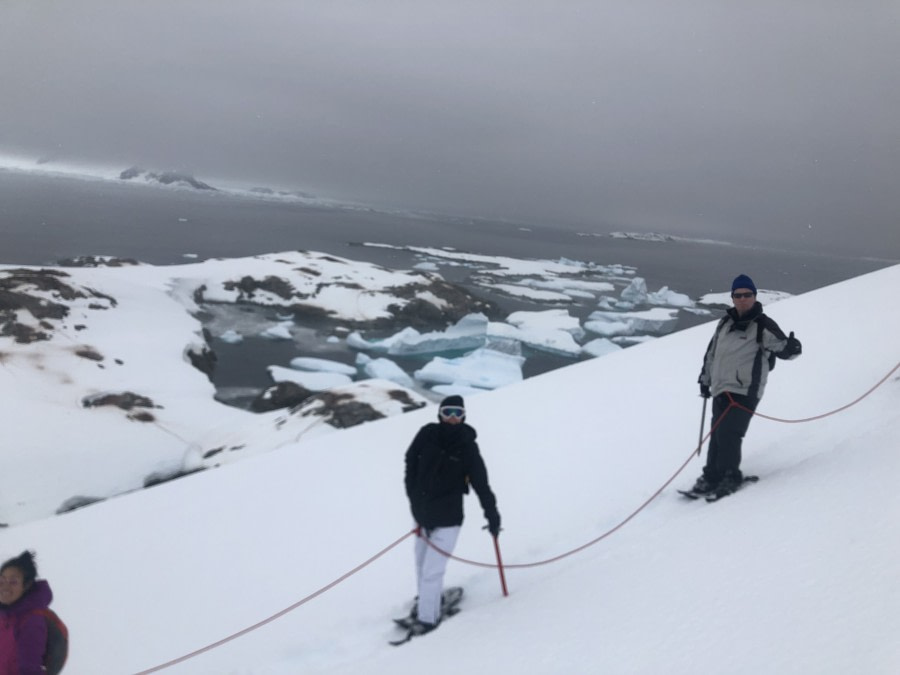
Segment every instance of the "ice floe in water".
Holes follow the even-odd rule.
[[[433,331],[424,334],[413,328],[408,327],[391,336],[383,339],[367,340],[358,332],[351,333],[347,338],[347,345],[355,349],[405,356],[434,354],[472,349],[482,346],[486,342],[488,319],[484,314],[476,313],[467,315],[443,331]]]
[[[291,359],[290,364],[291,368],[307,371],[315,371],[336,373],[340,373],[351,377],[357,374],[357,369],[353,366],[340,362],[326,359],[310,357],[299,357]]]
[[[342,373],[302,371],[280,366],[269,366],[268,371],[272,380],[276,382],[293,382],[311,391],[320,391],[352,383],[352,378]]]
[[[373,358],[364,353],[358,353],[356,360],[357,365],[365,375],[371,378],[380,379],[390,381],[401,385],[410,388],[414,386],[414,381],[402,368],[393,361],[383,357]]]
[[[629,335],[634,333],[663,334],[673,330],[678,321],[678,313],[676,309],[654,308],[648,310],[627,312],[618,312],[599,310],[592,313],[584,325],[586,329],[605,336],[616,335]],[[622,330],[620,324],[626,324],[627,330]]]
[[[259,336],[269,339],[276,340],[292,340],[291,327],[293,322],[287,321],[283,321],[262,331]]]
[[[494,389],[523,380],[522,367],[525,361],[524,357],[505,353],[492,349],[480,348],[467,355],[455,358],[436,357],[423,367],[415,372],[414,376],[417,381],[427,384],[444,385],[453,385],[454,389],[461,385],[485,389]]]
[[[621,346],[606,338],[597,338],[588,342],[581,347],[584,354],[593,357],[598,357],[622,350]]]
[[[235,344],[239,343],[243,341],[243,336],[235,330],[228,329],[218,337],[223,341],[230,344]]]

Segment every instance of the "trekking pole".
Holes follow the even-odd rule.
[[[701,418],[700,432],[699,437],[697,451],[697,456],[700,457],[702,450],[702,446],[704,435],[704,430],[707,402],[708,398],[704,397],[703,402]]]
[[[504,570],[499,547],[498,537],[494,535],[494,546],[497,559],[497,563],[500,577],[502,590],[504,597],[509,595],[506,583]]]

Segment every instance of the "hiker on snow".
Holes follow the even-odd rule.
[[[37,580],[37,571],[32,552],[26,551],[17,557],[6,561],[0,568],[0,675],[37,675],[45,673],[44,658],[48,640],[48,627],[46,617],[36,611],[47,609],[52,601],[52,592],[47,580]]]
[[[742,440],[764,391],[769,371],[774,367],[774,358],[793,359],[801,354],[802,346],[791,331],[788,337],[771,318],[764,314],[762,304],[756,300],[757,289],[751,278],[743,274],[733,279],[731,295],[733,306],[719,323],[706,351],[699,380],[701,396],[705,398],[713,397],[712,412],[713,431],[710,439],[706,464],[693,489],[696,493],[714,493],[721,497],[735,491],[744,479],[740,469]],[[732,400],[740,407],[730,407]]]
[[[478,496],[491,533],[495,538],[500,532],[500,519],[495,497],[489,485],[486,468],[478,448],[475,429],[465,422],[464,400],[459,396],[447,396],[439,406],[438,423],[430,423],[421,428],[412,442],[405,456],[405,485],[413,516],[419,529],[415,545],[415,558],[418,593],[411,633],[422,634],[434,629],[440,620],[443,577],[448,561],[447,554],[452,553],[463,521],[463,496],[471,485]]]

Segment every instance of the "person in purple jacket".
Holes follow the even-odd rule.
[[[31,552],[25,551],[20,555],[5,562],[0,569],[0,675],[37,675],[45,673],[43,660],[47,645],[48,629],[46,618],[34,610],[47,609],[52,601],[52,592],[47,580],[38,580],[34,556]]]

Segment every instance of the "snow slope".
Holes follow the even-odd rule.
[[[268,675],[294,673],[689,673],[701,670],[732,673],[900,673],[900,541],[897,537],[900,407],[897,340],[900,318],[891,305],[893,290],[900,287],[900,265],[777,303],[769,314],[804,342],[803,357],[778,363],[759,412],[791,420],[815,416],[854,401],[890,372],[888,380],[860,403],[832,416],[798,425],[755,419],[745,442],[744,470],[761,475],[759,483],[715,505],[684,501],[674,488],[691,483],[701,468],[696,458],[663,494],[623,528],[591,548],[549,565],[506,571],[511,596],[501,597],[496,570],[451,562],[446,582],[466,586],[463,612],[432,634],[395,649],[385,643],[396,635],[389,618],[404,613],[414,592],[411,540],[404,541],[354,576],[274,622],[163,672]],[[432,407],[320,437],[67,514],[0,531],[4,558],[33,547],[58,599],[54,606],[70,625],[72,638],[70,675],[134,673],[207,645],[270,616],[329,583],[404,535],[411,526],[402,486],[402,456],[415,431],[436,413]],[[696,445],[701,405],[694,382],[713,325],[707,324],[474,397],[469,404],[469,421],[476,427],[503,518],[502,551],[507,564],[544,560],[580,546],[620,523],[674,474]],[[473,496],[456,555],[490,563],[494,552]]]

